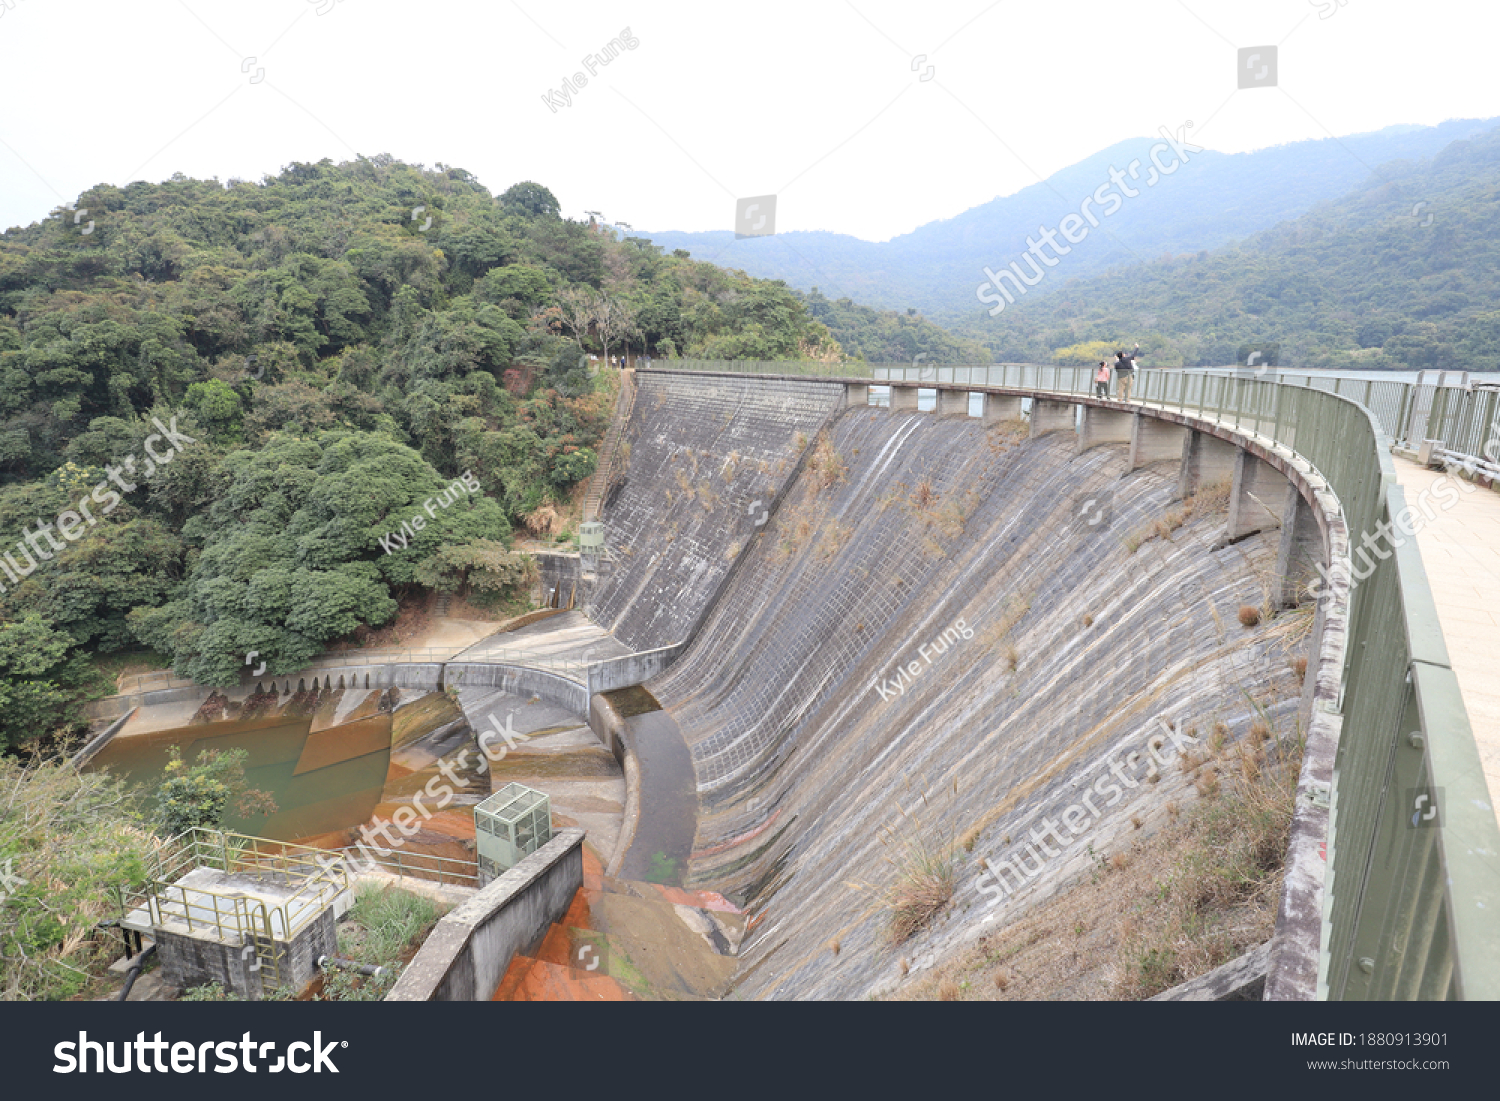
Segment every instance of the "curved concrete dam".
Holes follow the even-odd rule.
[[[762,470],[791,480],[769,516],[738,505],[745,492],[699,461],[709,480],[693,509],[693,560],[666,552],[674,526],[633,524],[632,562],[606,588],[643,598],[662,580],[663,566],[698,583],[670,617],[687,624],[712,607],[686,654],[648,685],[690,746],[699,806],[686,881],[742,900],[754,918],[741,950],[737,997],[862,998],[895,985],[900,955],[919,968],[1052,894],[1123,837],[1154,826],[1195,795],[1188,770],[1169,764],[1220,723],[1235,743],[1258,722],[1294,743],[1302,686],[1287,626],[1309,608],[1246,628],[1238,610],[1270,604],[1280,590],[1275,531],[1224,544],[1227,486],[1207,485],[1182,502],[1176,458],[1130,471],[1124,443],[1079,450],[1072,430],[1029,438],[1025,424],[855,406],[830,419],[816,401],[802,418],[827,424],[821,431],[782,430],[786,461],[757,454]],[[953,903],[897,952],[886,940],[886,898],[896,873],[891,850],[919,834],[949,842],[970,835]],[[667,400],[638,402],[630,431],[641,439],[641,417],[670,418],[675,388],[703,389],[704,381],[652,379]],[[648,472],[631,459],[626,490],[642,502],[673,485],[667,465]],[[733,563],[717,600],[703,596],[703,577]],[[653,453],[670,449],[671,425],[664,425]],[[982,856],[999,879],[982,879]]]

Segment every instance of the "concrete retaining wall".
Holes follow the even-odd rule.
[[[570,597],[574,595],[576,604],[582,604],[584,595],[580,582],[580,558],[578,554],[545,554],[539,553],[534,556],[538,567],[539,579],[535,598],[537,603],[546,609],[567,609]]]
[[[93,738],[73,757],[72,762],[75,768],[87,764],[118,732],[129,720],[138,708],[132,707],[123,715],[114,721],[109,727]]]
[[[641,684],[666,670],[686,648],[687,642],[682,642],[669,646],[605,661],[589,666],[588,675],[588,695],[592,695],[617,689]]]
[[[580,716],[586,716],[589,711],[589,692],[585,685],[554,673],[515,665],[480,663],[447,663],[444,681],[446,687],[492,687],[523,697],[536,696],[565,708]]]
[[[444,917],[435,928],[385,999],[389,1001],[490,1001],[515,954],[533,946],[566,912],[583,882],[583,829],[571,828],[556,831],[552,840]]]

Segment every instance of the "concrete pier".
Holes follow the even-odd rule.
[[[1022,416],[1022,398],[1018,396],[1009,396],[990,393],[983,394],[982,421],[986,426],[1008,420],[1020,420]]]
[[[1183,441],[1181,467],[1177,496],[1183,498],[1190,496],[1203,486],[1221,482],[1228,483],[1232,481],[1238,448],[1233,444],[1204,432],[1189,429]]]
[[[904,385],[893,382],[891,386],[891,399],[890,408],[892,413],[901,412],[914,412],[918,410],[918,387],[914,385]]]
[[[1289,483],[1283,474],[1247,451],[1239,450],[1234,460],[1228,519],[1228,538],[1233,541],[1256,532],[1273,529],[1281,526]]]
[[[1070,402],[1063,402],[1037,398],[1032,401],[1030,437],[1034,438],[1055,431],[1073,430],[1075,421],[1075,405]]]
[[[845,386],[845,404],[847,408],[855,408],[867,406],[870,402],[870,385],[852,383]]]
[[[1288,483],[1282,508],[1281,537],[1274,577],[1272,599],[1279,607],[1289,608],[1297,605],[1303,588],[1315,575],[1316,565],[1323,560],[1322,537],[1313,511],[1296,487]]]
[[[1078,452],[1082,452],[1098,445],[1112,443],[1131,443],[1134,434],[1133,426],[1138,417],[1131,412],[1088,405],[1084,405],[1079,433]]]
[[[969,393],[965,391],[940,389],[937,393],[937,412],[939,416],[967,416],[969,403]]]
[[[1153,463],[1170,460],[1181,462],[1183,455],[1184,440],[1188,430],[1181,426],[1146,414],[1136,413],[1133,420],[1127,468],[1131,472]]]

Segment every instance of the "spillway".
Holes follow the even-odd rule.
[[[765,490],[784,493],[770,516],[746,518],[737,497],[711,509],[706,492],[650,529],[638,519],[633,538],[655,544],[650,566],[619,569],[603,603],[636,643],[677,641],[704,607],[712,606],[691,648],[664,674],[647,683],[690,747],[698,794],[696,831],[685,882],[741,899],[755,917],[742,948],[737,995],[749,998],[862,998],[894,984],[897,955],[886,936],[886,899],[897,873],[892,853],[917,834],[948,841],[977,832],[951,907],[898,952],[921,965],[1054,892],[1141,820],[1150,832],[1168,804],[1195,798],[1188,771],[1164,762],[1218,722],[1238,741],[1258,719],[1292,742],[1301,690],[1284,617],[1247,629],[1236,618],[1241,606],[1261,607],[1275,587],[1276,534],[1224,544],[1225,514],[1206,494],[1183,516],[1175,461],[1128,471],[1123,443],[1082,451],[1072,431],[1029,438],[1024,425],[865,407],[825,413],[808,382],[795,426],[783,419],[755,453]],[[654,441],[632,426],[658,456],[686,446],[674,433],[700,437],[714,421],[668,422],[680,389],[723,384],[695,379],[657,379],[663,418]],[[642,503],[678,482],[669,462],[640,467],[633,455],[627,478]],[[977,860],[1025,869],[1034,854],[1038,871],[983,891]],[[663,544],[680,517],[692,515],[696,557],[671,558]],[[1040,850],[1024,848],[1039,829],[1083,803],[1091,809]],[[671,624],[641,602],[666,601]],[[725,586],[710,603],[710,570]]]

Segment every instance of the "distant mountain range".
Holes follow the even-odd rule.
[[[1373,133],[1293,143],[1239,155],[1191,149],[1191,130],[1173,146],[1164,135],[1123,141],[1018,192],[878,244],[831,232],[790,232],[769,237],[735,239],[734,232],[655,232],[642,235],[667,250],[686,249],[696,257],[805,290],[816,287],[829,298],[849,297],[866,306],[919,311],[943,321],[982,318],[998,299],[979,300],[975,291],[988,281],[985,268],[997,271],[1017,260],[1028,280],[1032,273],[1023,255],[1042,229],[1057,231],[1070,213],[1080,218],[1069,227],[1075,244],[1056,238],[1067,254],[1046,253],[1057,264],[1027,293],[1034,298],[1118,266],[1213,249],[1298,217],[1313,207],[1400,168],[1389,163],[1428,159],[1450,144],[1490,129],[1498,120],[1451,120],[1437,126],[1393,126]]]
[[[955,336],[981,340],[1000,361],[1087,362],[1103,353],[1093,342],[1129,348],[1138,340],[1150,366],[1217,365],[1245,361],[1249,350],[1260,350],[1258,361],[1286,367],[1500,370],[1500,125],[1469,138],[1454,141],[1425,161],[1390,162],[1349,192],[1231,245],[1121,266],[1088,279],[1067,281],[1049,278],[1051,294],[1032,287],[997,314],[956,319],[947,326]]]

